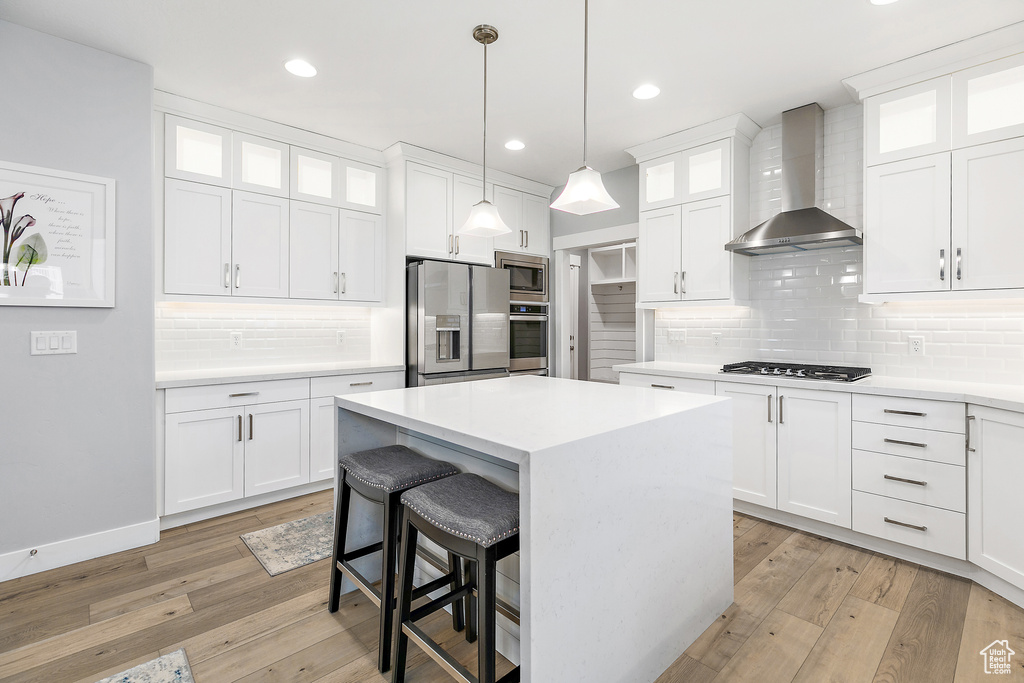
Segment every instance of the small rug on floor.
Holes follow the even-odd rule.
[[[306,565],[331,556],[333,551],[334,513],[332,511],[241,535],[242,539],[270,575],[274,576]]]
[[[99,681],[96,683],[194,683],[194,681],[184,649],[178,650]]]

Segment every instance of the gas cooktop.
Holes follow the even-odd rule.
[[[834,366],[764,361],[746,361],[724,365],[721,372],[726,373],[785,377],[847,382],[852,382],[871,376],[871,369],[864,367]]]

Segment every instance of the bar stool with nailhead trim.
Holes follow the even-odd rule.
[[[378,649],[378,669],[383,673],[390,668],[395,594],[395,578],[401,518],[401,496],[416,486],[455,475],[459,472],[452,464],[426,457],[404,446],[394,445],[351,453],[339,459],[340,481],[335,518],[335,537],[328,608],[331,613],[339,610],[342,576],[347,577],[372,601],[380,608],[380,633]],[[384,508],[383,541],[346,551],[347,532],[351,491]],[[415,590],[416,598],[446,586],[455,588],[461,580],[462,569],[461,560],[452,553],[448,553],[449,573]],[[381,586],[380,591],[350,563],[378,551],[382,552]],[[453,607],[453,628],[458,632],[464,628],[464,605],[460,603]]]
[[[465,683],[495,683],[496,653],[496,588],[497,562],[519,550],[519,495],[505,490],[476,475],[463,473],[405,491],[401,498],[404,507],[399,565],[398,599],[392,683],[404,683],[408,642],[410,637],[453,677]],[[442,596],[413,610],[412,602],[416,597],[411,588],[419,533],[468,563],[466,581]],[[416,626],[415,622],[444,607],[463,599],[467,601],[466,618],[467,641],[478,641],[478,677],[473,677],[470,672]],[[521,670],[517,666],[497,683],[518,683]]]

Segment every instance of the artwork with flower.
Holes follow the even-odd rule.
[[[19,200],[26,196],[22,191],[0,200],[0,220],[2,224],[4,236],[2,270],[2,286],[18,286],[18,271],[23,270],[22,281],[23,287],[29,270],[35,264],[46,262],[47,250],[44,238],[38,232],[31,235],[24,240],[14,255],[15,261],[13,265],[13,283],[11,260],[15,245],[27,229],[37,224],[34,217],[26,213],[14,219],[15,208]]]

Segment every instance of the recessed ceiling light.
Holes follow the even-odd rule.
[[[634,98],[644,100],[653,98],[660,94],[660,89],[656,86],[652,84],[645,84],[636,88],[632,93]]]
[[[296,76],[307,78],[315,76],[317,72],[316,68],[307,61],[300,59],[294,59],[285,63],[286,70]]]
[[[870,0],[871,4],[876,5],[886,5],[894,3],[899,0]]]
[[[525,148],[525,144],[521,141],[517,140],[511,140],[505,143],[505,148],[512,151],[517,151],[521,150]]]

